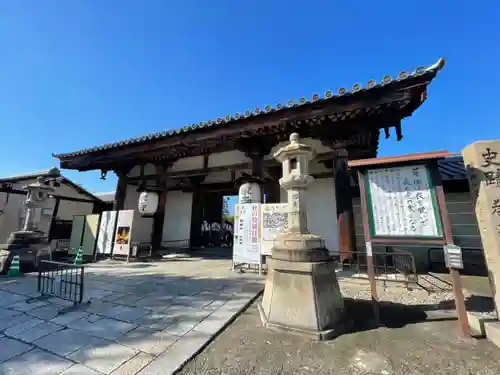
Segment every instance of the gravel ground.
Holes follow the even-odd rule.
[[[395,304],[387,304],[382,307],[381,314],[385,319],[386,328],[371,329],[366,322],[370,320],[371,306],[367,301],[346,299],[346,306],[356,325],[355,331],[328,342],[316,342],[296,336],[280,333],[274,333],[262,328],[257,308],[258,300],[201,353],[178,373],[184,375],[231,375],[235,374],[248,375],[342,374],[357,375],[448,375],[498,375],[500,366],[500,350],[485,340],[461,340],[457,334],[457,324],[455,320],[440,319],[436,321],[426,320],[426,315],[419,310]]]
[[[340,283],[349,316],[354,320],[354,331],[329,342],[317,342],[292,335],[270,332],[262,327],[257,308],[258,300],[202,352],[178,373],[184,375],[225,375],[233,374],[252,375],[338,374],[359,375],[446,375],[496,375],[500,373],[500,350],[486,340],[464,340],[459,338],[452,293],[448,291],[430,294],[422,289],[408,291],[403,285],[378,283],[378,292],[381,303],[380,312],[384,327],[375,329],[371,323],[372,315],[371,296],[366,280],[341,279]],[[493,315],[491,299],[473,296],[466,292],[467,307],[476,313],[489,316]]]

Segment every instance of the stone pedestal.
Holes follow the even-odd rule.
[[[288,192],[288,226],[287,231],[278,235],[273,246],[271,258],[267,260],[268,270],[263,300],[259,308],[262,321],[266,328],[299,334],[318,340],[327,340],[335,337],[344,331],[347,325],[345,319],[344,304],[336,276],[334,263],[325,247],[324,239],[309,232],[307,228],[307,219],[305,203],[305,193],[308,185],[315,180],[308,174],[308,164],[315,154],[311,147],[299,143],[298,134],[291,134],[290,144],[279,150],[274,157],[283,163],[283,176],[280,180],[280,185]]]
[[[268,273],[262,303],[259,307],[260,316],[265,327],[272,330],[282,331],[299,334],[317,340],[329,340],[344,332],[346,325],[343,300],[335,273],[335,263],[329,260],[316,262],[298,262],[279,260],[271,258],[268,262]]]

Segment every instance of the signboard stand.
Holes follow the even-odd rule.
[[[233,252],[232,269],[240,268],[245,265],[258,265],[258,271],[260,276],[262,273],[262,259],[260,247],[260,213],[261,203],[249,203],[247,204],[237,204],[235,207],[234,238],[233,243]]]
[[[366,163],[358,163],[358,172],[364,233],[366,244],[368,276],[370,284],[375,321],[379,325],[379,305],[372,251],[372,244],[435,244],[443,245],[452,280],[455,299],[456,308],[462,334],[467,337],[471,337],[471,332],[468,322],[460,276],[458,269],[463,267],[460,248],[453,244],[453,238],[441,179],[437,166],[437,160],[428,157],[412,160],[388,161],[377,165]]]

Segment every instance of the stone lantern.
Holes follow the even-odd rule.
[[[335,272],[335,264],[326,248],[324,239],[309,232],[307,226],[306,194],[308,185],[314,182],[314,178],[309,175],[309,163],[315,156],[315,151],[312,147],[300,143],[298,134],[294,133],[290,137],[290,144],[277,151],[274,156],[282,164],[283,176],[278,182],[287,191],[288,201],[288,228],[276,237],[271,257],[267,260],[268,272],[263,299],[258,308],[265,328],[300,334],[316,339],[330,339],[340,334],[344,326],[344,305]]]
[[[50,259],[50,244],[49,246],[47,235],[38,229],[39,221],[36,219],[35,210],[43,208],[49,196],[55,190],[51,187],[46,185],[43,177],[39,176],[36,182],[23,187],[27,192],[27,197],[25,203],[26,211],[26,215],[22,230],[10,233],[6,244],[0,245],[0,273],[6,272],[14,256],[19,254],[21,262],[23,268],[25,264],[29,264],[29,268],[36,268],[42,259]]]

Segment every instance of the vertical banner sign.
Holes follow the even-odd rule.
[[[260,206],[259,202],[254,204],[238,204],[235,208],[236,213],[235,218],[233,249],[233,261],[235,262],[253,264],[260,264]]]
[[[273,203],[269,204],[261,204],[261,255],[271,255],[271,250],[274,245],[274,241],[278,233],[285,231],[288,227],[288,203]]]
[[[102,213],[100,225],[98,233],[98,238],[97,242],[96,251],[99,254],[111,254],[113,246],[113,235],[115,230],[115,226],[117,215],[117,211],[104,211]]]
[[[117,225],[116,224],[115,240],[113,248],[113,255],[121,255],[128,256],[129,254],[131,243],[132,226],[134,214],[134,210],[123,210],[118,212]]]

